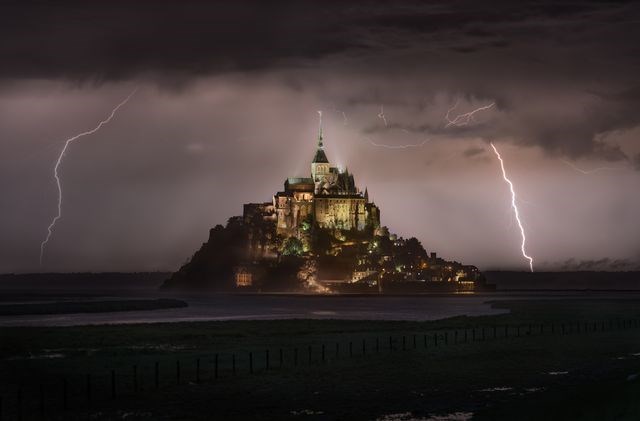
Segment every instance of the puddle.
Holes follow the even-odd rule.
[[[440,415],[430,415],[426,417],[415,417],[411,412],[402,413],[388,414],[383,416],[376,419],[376,421],[467,421],[472,419],[474,413],[468,412],[456,412],[448,414]]]
[[[318,415],[322,415],[325,413],[322,411],[316,411],[308,409],[305,409],[297,411],[295,410],[290,411],[290,414],[296,416],[307,416]]]
[[[513,388],[511,387],[495,387],[493,388],[487,388],[479,390],[477,391],[482,392],[503,392],[513,390]]]

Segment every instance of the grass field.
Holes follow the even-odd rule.
[[[19,407],[23,418],[80,419],[149,419],[385,419],[393,420],[440,419],[640,419],[640,378],[640,300],[578,299],[556,299],[552,300],[502,301],[493,304],[511,310],[509,314],[479,317],[460,317],[431,322],[352,321],[326,320],[239,321],[46,328],[0,328],[0,370],[3,419],[17,419]]]

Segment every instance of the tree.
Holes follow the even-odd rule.
[[[303,251],[303,246],[302,241],[295,237],[289,237],[284,241],[282,254],[285,256],[298,256],[302,255]]]

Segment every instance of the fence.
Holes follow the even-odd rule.
[[[307,344],[286,348],[282,347],[229,353],[217,353],[186,358],[178,358],[171,364],[156,361],[151,364],[132,364],[126,369],[111,369],[106,372],[73,375],[12,386],[13,392],[0,395],[0,421],[12,419],[45,418],[52,414],[72,410],[91,410],[106,402],[112,402],[122,397],[129,397],[187,383],[212,382],[276,370],[293,369],[304,366],[327,365],[336,361],[376,354],[447,347],[468,343],[482,344],[491,341],[513,338],[551,335],[591,334],[618,330],[635,329],[639,327],[639,319],[618,319],[584,322],[507,324],[478,326],[459,328],[442,328],[436,330],[398,334],[369,336],[362,338],[325,343]]]

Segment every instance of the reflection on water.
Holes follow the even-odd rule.
[[[506,309],[493,309],[489,301],[509,299],[558,299],[629,298],[629,293],[565,292],[521,292],[481,294],[455,294],[404,296],[313,295],[241,295],[205,294],[197,295],[161,294],[156,291],[132,296],[119,296],[111,291],[107,294],[92,294],[81,298],[77,292],[66,294],[58,292],[43,299],[44,292],[40,291],[33,299],[42,302],[73,300],[78,301],[107,299],[146,298],[176,298],[186,301],[190,306],[182,308],[102,313],[7,316],[0,316],[0,326],[65,326],[89,324],[114,324],[191,321],[297,319],[397,320],[416,321],[433,320],[465,315],[470,316],[489,315],[505,313]],[[21,302],[30,302],[21,295]]]

